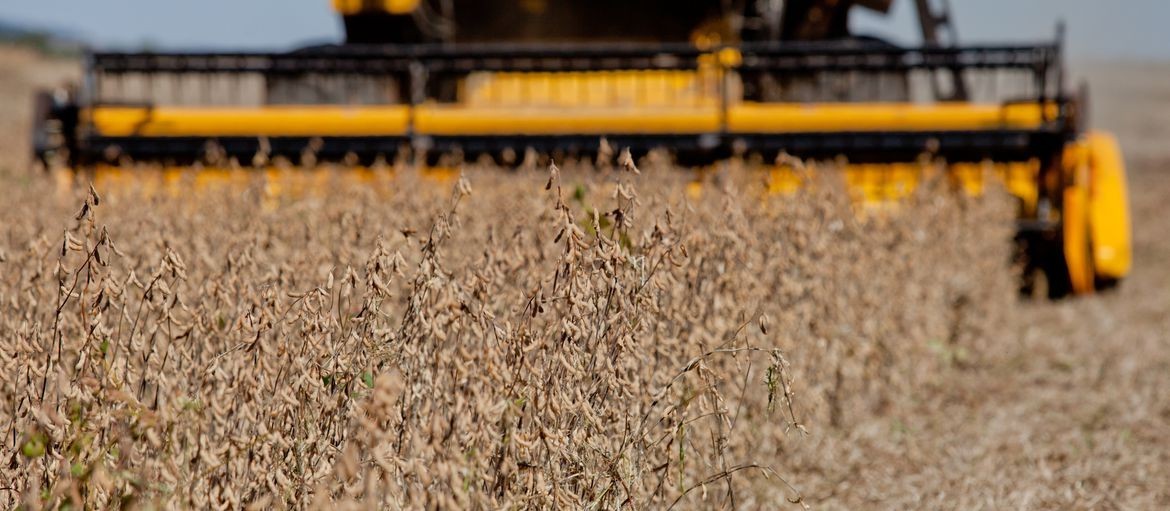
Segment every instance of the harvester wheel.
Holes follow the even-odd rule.
[[[1092,220],[1091,216],[1092,198],[1091,192],[1093,171],[1087,144],[1079,141],[1066,145],[1063,157],[1064,184],[1061,207],[1060,257],[1054,258],[1062,261],[1069,285],[1068,294],[1083,295],[1093,293],[1096,274],[1094,262]]]
[[[1069,294],[1083,295],[1116,287],[1121,279],[1129,273],[1131,253],[1130,228],[1124,166],[1116,140],[1106,134],[1092,133],[1065,149],[1066,183],[1063,196],[1059,250],[1051,257],[1045,257],[1050,297],[1059,298]]]

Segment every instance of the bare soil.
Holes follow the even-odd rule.
[[[1019,305],[1020,326],[1011,332],[1012,339],[978,367],[956,370],[945,384],[921,392],[905,407],[808,447],[806,473],[792,476],[803,483],[816,482],[810,500],[827,508],[930,509],[1163,509],[1170,505],[1170,391],[1170,186],[1170,64],[1141,62],[1087,62],[1075,66],[1076,74],[1090,85],[1093,127],[1117,134],[1126,154],[1134,232],[1134,272],[1118,290],[1097,296],[1058,302],[1026,302]]]

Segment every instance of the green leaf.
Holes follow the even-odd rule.
[[[202,411],[202,403],[197,399],[182,398],[180,401],[182,405],[182,409],[185,411]]]
[[[39,458],[45,455],[48,439],[46,435],[41,432],[37,432],[29,437],[24,443],[21,448],[21,453],[26,457],[32,459]]]

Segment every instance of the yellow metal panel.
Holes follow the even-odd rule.
[[[357,14],[362,12],[379,11],[387,12],[393,14],[407,14],[413,12],[420,5],[420,0],[333,0],[333,6],[335,11],[344,15],[350,15]]]
[[[404,105],[382,106],[273,106],[249,108],[233,107],[98,107],[86,112],[100,134],[110,136],[352,136],[401,135],[407,133],[411,108]],[[535,107],[501,106],[425,105],[416,108],[416,129],[421,134],[450,135],[660,133],[666,134],[711,133],[721,130],[717,105],[696,104],[692,106],[643,104],[631,106],[606,106],[589,108],[566,106]],[[728,114],[728,127],[732,133],[782,133],[823,131],[966,130],[1010,128],[1036,128],[1041,122],[1040,108],[1035,105],[990,106],[958,105],[782,105],[746,104],[732,107]]]
[[[849,164],[844,167],[844,174],[846,183],[850,189],[856,192],[858,196],[863,202],[876,204],[893,202],[910,196],[922,180],[925,170],[924,166],[918,163],[893,163],[889,164]]]
[[[1008,192],[1012,195],[1020,199],[1021,213],[1026,216],[1035,215],[1038,209],[1039,197],[1039,182],[1040,162],[1037,158],[1026,162],[1017,162],[1005,164],[997,164],[997,174],[1004,183]]]
[[[701,103],[693,106],[646,106],[651,100],[628,107],[604,106],[589,108],[573,107],[572,103],[584,96],[555,101],[550,96],[555,88],[536,87],[538,80],[513,83],[516,88],[526,87],[524,94],[559,105],[540,108],[503,105],[516,104],[522,93],[499,83],[492,91],[473,96],[474,103],[501,106],[466,106],[431,105],[418,107],[416,120],[419,133],[448,135],[618,133],[693,133],[716,132],[720,129],[717,105]],[[1043,124],[1045,115],[1056,116],[1054,104],[1048,111],[1036,104],[1000,105],[826,104],[806,105],[749,103],[729,107],[728,128],[731,133],[780,133],[870,131],[926,131],[1016,129],[1035,129]]]
[[[805,169],[799,169],[789,164],[782,164],[769,167],[768,174],[767,189],[770,194],[790,195],[795,193],[807,186],[809,179],[809,172]]]
[[[104,136],[185,137],[244,136],[392,136],[405,135],[408,129],[410,113],[408,106],[347,107],[325,106],[269,106],[252,108],[157,107],[153,108],[129,107],[98,107],[85,112],[98,132]]]
[[[728,113],[728,130],[733,133],[781,133],[871,131],[928,131],[1014,129],[1033,129],[1041,126],[1046,118],[1054,118],[1057,113],[1056,105],[1018,104],[1007,105],[991,104],[936,104],[930,105],[904,104],[783,104],[745,103],[730,107]]]
[[[1087,149],[1083,144],[1075,143],[1066,146],[1063,157],[1065,185],[1063,191],[1063,207],[1061,213],[1063,241],[1063,250],[1070,278],[1070,283],[1074,294],[1090,294],[1094,288],[1094,275],[1090,250],[1089,215],[1089,168],[1087,156]]]
[[[502,108],[473,108],[454,105],[423,105],[415,109],[415,127],[417,133],[428,135],[599,135],[618,133],[625,134],[689,134],[716,132],[719,128],[718,111],[714,108]]]
[[[332,4],[335,11],[342,14],[352,14],[361,10],[362,0],[333,0]]]
[[[1096,273],[1100,277],[1119,279],[1128,274],[1132,265],[1131,230],[1124,163],[1116,139],[1110,134],[1094,132],[1087,135],[1084,142],[1087,146],[1090,171],[1089,196],[1089,226],[1092,238],[1093,257]]]
[[[853,197],[867,205],[883,205],[900,201],[911,196],[923,182],[927,181],[936,170],[933,165],[919,162],[868,164],[847,163],[842,168],[846,184]],[[1038,194],[1036,176],[1039,169],[1039,160],[1032,160],[1027,162],[1005,162],[954,163],[945,168],[946,177],[956,189],[970,196],[981,196],[992,182],[998,181],[1004,186],[1009,194],[1018,198],[1022,207],[1021,214],[1028,215],[1035,211]],[[768,166],[768,192],[778,194],[793,194],[808,185],[810,172],[787,164]]]

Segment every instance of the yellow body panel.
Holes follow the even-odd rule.
[[[925,166],[913,163],[897,163],[895,164],[851,164],[844,167],[844,178],[849,189],[853,192],[855,200],[869,204],[892,203],[910,196],[930,171]]]
[[[253,108],[131,107],[98,107],[88,111],[89,118],[97,132],[104,136],[120,137],[135,136],[151,137],[248,136],[404,136],[408,131],[410,112],[409,106],[385,106],[338,107],[334,106],[270,106]]]
[[[872,131],[955,131],[1005,129],[1034,129],[1043,125],[1046,119],[1055,118],[1057,111],[1056,105],[1020,104],[941,104],[921,105],[900,103],[842,104],[825,103],[819,104],[784,104],[745,103],[728,108],[728,130],[733,133],[778,133]]]
[[[1087,135],[1083,143],[1087,145],[1090,176],[1088,197],[1089,203],[1088,208],[1089,226],[1092,242],[1093,260],[1097,276],[1112,279],[1120,279],[1128,274],[1132,265],[1131,230],[1124,163],[1116,139],[1108,134],[1093,131]]]
[[[358,136],[403,135],[409,132],[412,110],[408,105],[382,106],[271,106],[251,108],[137,107],[97,107],[87,113],[98,132],[106,136]],[[695,134],[720,132],[722,125],[716,105],[673,106],[541,107],[473,106],[428,104],[413,108],[415,133],[431,135],[600,134]],[[1043,109],[1036,105],[961,105],[853,104],[781,105],[745,104],[730,107],[726,128],[733,133],[782,133],[868,131],[932,131],[1037,128],[1043,123]]]
[[[453,105],[423,105],[415,109],[415,129],[417,133],[427,135],[601,135],[618,133],[625,134],[692,134],[718,132],[719,128],[719,116],[716,108],[597,108],[593,109],[571,108],[476,108]]]
[[[333,0],[333,7],[335,11],[343,15],[351,15],[366,12],[386,12],[392,14],[407,14],[412,12],[418,8],[421,0]]]
[[[1065,260],[1068,268],[1072,291],[1076,294],[1086,294],[1092,292],[1094,288],[1094,274],[1090,260],[1088,232],[1088,204],[1087,189],[1080,186],[1070,186],[1064,190],[1063,228]]]

